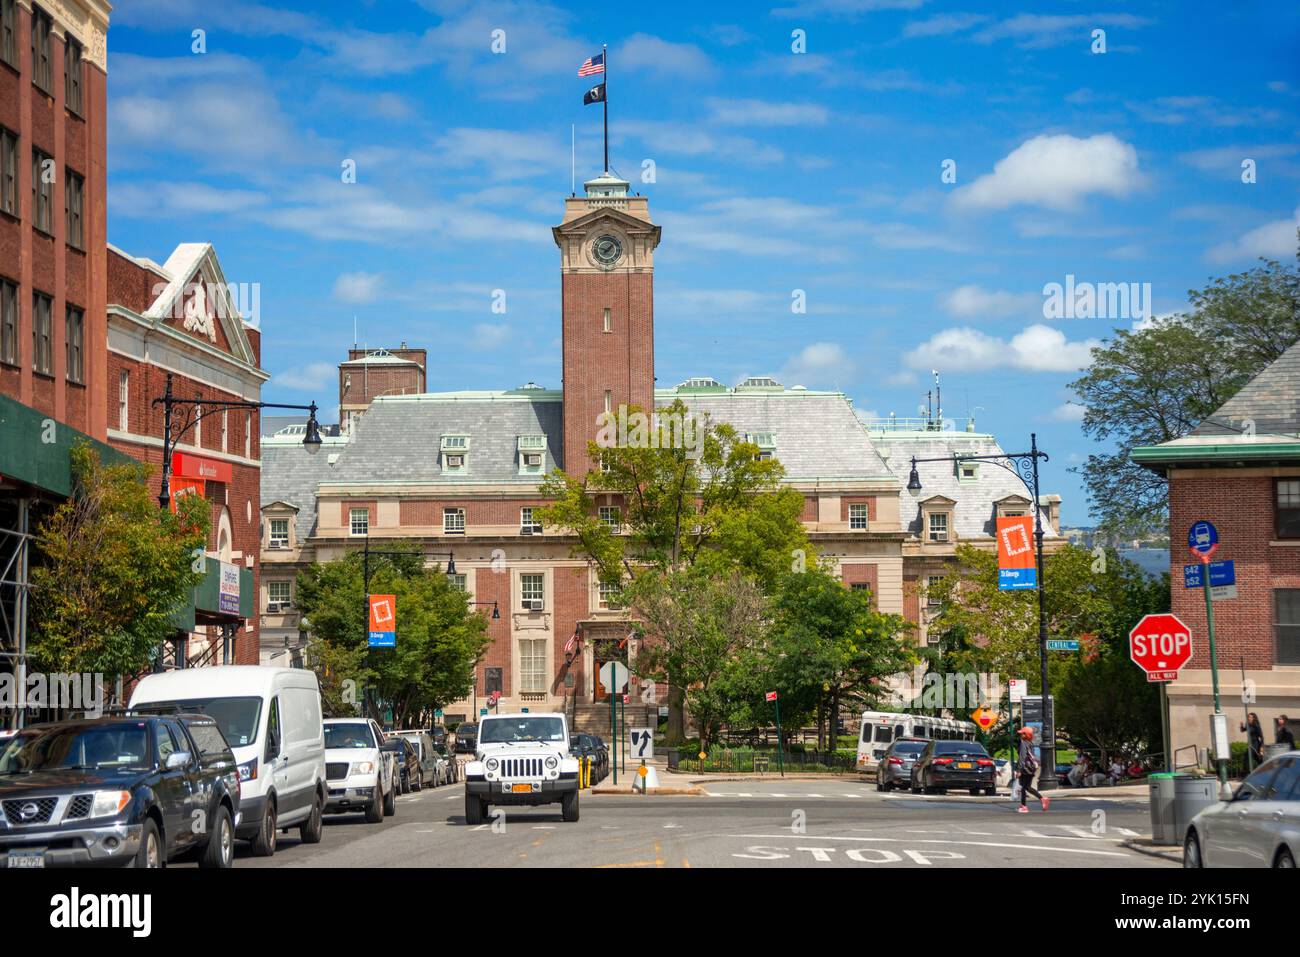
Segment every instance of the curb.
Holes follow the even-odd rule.
[[[652,789],[648,792],[649,796],[701,796],[704,792],[699,787],[661,787]],[[639,796],[644,796],[640,790],[632,790],[630,786],[626,789],[622,788],[596,788],[589,791],[593,796],[598,795]]]
[[[1171,850],[1178,845],[1156,845],[1149,839],[1131,839],[1121,843],[1121,846],[1152,857],[1156,857],[1182,864],[1182,850]]]

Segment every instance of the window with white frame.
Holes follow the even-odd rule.
[[[758,446],[759,450],[757,457],[760,460],[768,460],[774,457],[775,446],[774,433],[767,431],[747,433],[745,437],[748,442]]]
[[[612,332],[611,308],[607,307],[603,311],[603,332],[608,333]]]
[[[119,373],[118,408],[118,430],[126,433],[129,429],[129,371],[124,370]]]
[[[524,639],[519,641],[520,679],[520,693],[544,693],[547,689],[546,639]]]
[[[268,581],[267,585],[268,591],[268,603],[279,605],[282,608],[291,604],[291,582],[287,580],[279,581]]]
[[[229,415],[228,410],[223,410],[221,421],[221,450],[224,452],[228,451],[229,429]]]
[[[618,596],[620,591],[620,585],[616,583],[601,581],[598,584],[598,604],[601,609],[616,609],[622,607],[618,600]]]
[[[947,512],[931,512],[928,519],[928,539],[932,542],[947,542],[949,535],[949,517]]]
[[[546,435],[520,435],[517,441],[517,445],[519,461],[519,470],[521,474],[540,474],[544,466],[546,443]]]
[[[534,602],[541,603],[544,599],[544,575],[540,573],[529,573],[520,575],[520,598],[522,607],[526,610],[532,609]]]
[[[939,586],[943,579],[943,576],[932,575],[927,577],[927,606],[933,608],[941,606],[942,602],[938,592]]]
[[[466,529],[466,517],[464,508],[444,508],[444,534],[464,534]]]
[[[601,522],[613,529],[618,529],[621,525],[621,507],[612,505],[599,506],[599,518]]]
[[[369,510],[366,508],[354,508],[349,511],[350,523],[350,534],[354,536],[363,536],[368,535],[369,527]]]
[[[520,525],[521,531],[530,534],[540,534],[543,530],[542,524],[534,515],[535,507],[520,507]]]
[[[850,529],[868,529],[869,507],[867,503],[851,503],[848,507],[848,511],[849,525]]]
[[[245,413],[244,426],[244,458],[251,458],[252,412]]]
[[[271,548],[289,548],[289,520],[287,519],[271,519],[269,523],[269,542]]]
[[[460,434],[445,434],[441,436],[440,447],[443,471],[450,472],[464,471],[467,465],[470,440],[468,435]]]
[[[960,481],[975,481],[978,477],[978,464],[973,462],[969,462],[958,460],[957,469],[957,476]]]
[[[463,592],[467,591],[467,575],[463,573],[452,574],[447,576],[448,583],[455,589]]]

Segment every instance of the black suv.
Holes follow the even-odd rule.
[[[161,867],[182,853],[198,852],[200,866],[224,868],[233,864],[233,836],[239,813],[240,788],[237,765],[225,739],[213,718],[199,714],[117,716],[59,722],[32,727],[0,749],[0,868],[102,865]]]

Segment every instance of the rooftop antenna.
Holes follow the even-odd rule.
[[[358,335],[357,324],[357,318],[354,313],[354,329],[353,346],[353,350],[355,350],[357,346]]]
[[[571,196],[576,196],[576,124],[571,124]]]
[[[939,374],[938,370],[932,370],[935,384],[936,396],[936,418],[941,424],[942,418],[941,388],[939,382]]]

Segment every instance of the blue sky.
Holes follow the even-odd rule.
[[[1031,430],[1051,455],[1044,487],[1062,492],[1067,523],[1089,521],[1076,465],[1090,452],[1067,388],[1094,342],[1135,318],[1044,318],[1046,283],[1149,283],[1155,315],[1183,309],[1188,289],[1253,264],[1257,255],[1290,258],[1300,209],[1300,10],[1293,2],[1010,5],[887,0],[592,4],[436,0],[298,4],[189,0],[120,0],[109,34],[109,240],[132,253],[162,260],[178,242],[212,241],[230,282],[259,283],[267,401],[335,403],[335,367],[354,336],[373,347],[404,341],[430,349],[430,389],[509,388],[529,380],[560,385],[558,254],[550,235],[570,188],[570,132],[575,123],[578,185],[601,168],[600,107],[583,107],[579,63],[610,44],[611,165],[648,197],[664,236],[656,257],[656,363],[660,386],[707,374],[732,384],[754,373],[850,394],[861,414],[916,416],[935,368],[942,373],[945,416],[971,413],[1009,449],[1027,447]],[[506,314],[491,311],[496,289],[506,291]],[[341,182],[344,161],[355,161],[356,183]],[[1254,160],[1255,183],[1242,182],[1242,161]],[[806,296],[806,313],[791,311],[796,289]],[[505,52],[492,52],[494,30],[504,30]],[[191,52],[200,29],[207,52]]]

